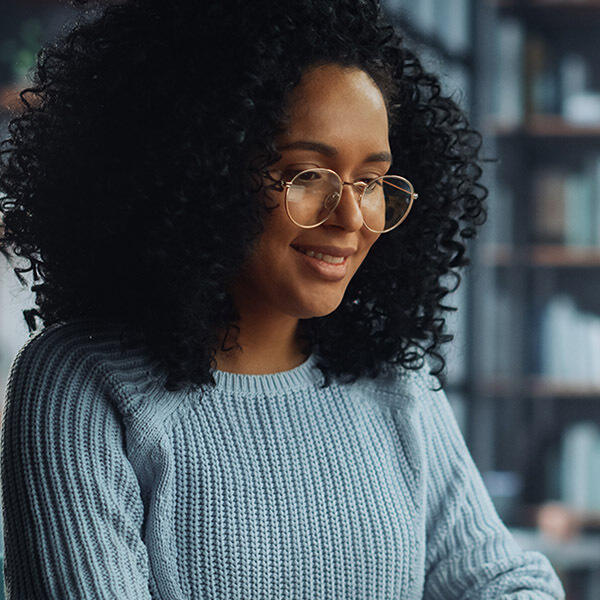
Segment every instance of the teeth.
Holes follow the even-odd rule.
[[[311,257],[314,257],[320,260],[333,264],[340,264],[344,262],[345,257],[338,257],[320,253],[316,253],[311,250],[305,250],[298,248],[299,251]]]

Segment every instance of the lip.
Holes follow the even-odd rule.
[[[293,244],[292,247],[296,249],[296,248],[301,247],[301,248],[314,251],[315,253],[319,253],[326,254],[334,256],[341,256],[346,257],[352,255],[356,252],[356,249],[349,247],[340,247],[329,245],[321,245],[319,246],[307,244]]]
[[[329,281],[339,281],[345,278],[347,270],[347,263],[348,261],[347,256],[341,264],[332,264],[307,255],[301,252],[292,246],[302,263],[308,267],[313,273],[318,275],[322,278]]]

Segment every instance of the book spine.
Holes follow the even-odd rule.
[[[569,425],[563,434],[561,446],[561,495],[563,502],[578,510],[589,510],[593,502],[592,489],[592,480],[597,478],[600,471],[600,466],[597,462],[597,456],[596,452],[600,437],[600,430],[596,424],[590,421],[583,421]]]

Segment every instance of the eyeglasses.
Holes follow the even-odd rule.
[[[359,202],[365,226],[371,231],[378,233],[387,233],[402,223],[407,216],[414,201],[418,196],[410,182],[402,176],[388,175],[373,179],[368,182],[361,181],[354,183],[343,182],[335,171],[324,168],[316,168],[301,171],[295,174],[290,181],[274,179],[267,170],[261,173],[279,186],[278,191],[285,191],[285,206],[288,217],[298,226],[304,228],[314,228],[325,222],[338,206],[343,190],[343,185],[350,185],[362,190]]]

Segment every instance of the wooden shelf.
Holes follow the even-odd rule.
[[[519,251],[507,245],[489,245],[483,248],[482,259],[484,265],[492,267],[504,267],[520,265],[531,267],[545,267],[600,268],[600,247],[572,247],[561,245],[535,245]]]
[[[517,0],[493,0],[489,3],[499,8],[516,9],[522,8],[529,9],[556,9],[595,10],[600,9],[600,0],[531,0],[521,3]]]
[[[569,22],[562,24],[568,26],[578,26],[583,23],[579,19],[586,18],[591,18],[595,19],[600,17],[600,2],[597,0],[577,0],[573,1],[565,0],[530,0],[527,2],[520,3],[514,0],[498,0],[492,3],[496,8],[503,12],[511,14],[518,14],[527,19],[536,17],[543,19],[545,23],[557,23],[557,18],[569,16],[575,19],[575,22]]]
[[[537,398],[556,396],[572,398],[598,398],[600,401],[600,383],[590,383],[566,382],[548,377],[542,376],[532,376],[527,384],[528,395]]]
[[[501,138],[523,136],[535,138],[576,138],[580,137],[600,139],[600,124],[581,125],[569,122],[559,115],[532,115],[523,125],[516,127],[508,127],[501,125],[488,124],[487,129]]]
[[[491,5],[501,9],[509,9],[513,10],[524,9],[528,10],[532,9],[539,10],[553,10],[557,9],[564,10],[600,10],[600,1],[596,0],[531,0],[521,3],[516,0],[491,0]]]
[[[499,397],[512,397],[517,394],[526,398],[537,399],[555,397],[574,399],[597,399],[600,403],[600,383],[570,382],[543,376],[533,375],[523,380],[517,380],[513,378],[499,378],[483,382],[478,387],[477,391],[485,395]]]

